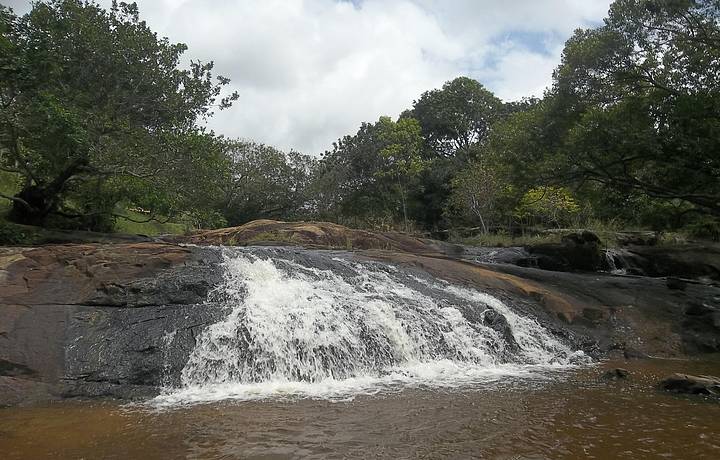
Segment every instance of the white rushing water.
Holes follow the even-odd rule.
[[[574,352],[531,318],[520,315],[496,298],[487,294],[407,273],[392,266],[378,263],[360,263],[339,257],[314,255],[312,260],[298,256],[302,252],[278,249],[275,253],[254,254],[251,250],[225,249],[224,254],[224,282],[215,293],[227,308],[227,317],[202,331],[182,373],[180,387],[166,389],[154,401],[158,406],[228,399],[256,399],[290,396],[341,399],[388,389],[422,385],[450,387],[514,376],[536,375],[539,370],[565,367],[586,360],[582,352]]]

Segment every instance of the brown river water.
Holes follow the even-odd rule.
[[[340,402],[306,399],[283,401],[224,402],[161,410],[112,402],[66,401],[43,406],[0,409],[0,459],[72,458],[77,459],[136,459],[175,458],[211,459],[358,458],[495,458],[506,459],[589,458],[607,459],[622,458],[720,458],[720,401],[668,394],[654,389],[658,380],[672,372],[720,375],[720,358],[700,362],[667,360],[608,362],[592,368],[572,371],[543,380],[510,380],[472,388],[444,389],[408,389]],[[599,377],[605,370],[619,365],[632,373],[627,381],[606,381]]]

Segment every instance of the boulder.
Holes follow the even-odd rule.
[[[530,258],[521,259],[516,263],[521,266],[534,267],[546,270],[559,271],[596,271],[602,269],[605,263],[605,257],[601,247],[601,242],[597,235],[587,230],[564,234],[560,243],[554,243],[542,244],[528,247],[527,251],[531,254]]]
[[[286,222],[270,220],[255,220],[241,226],[212,230],[200,231],[188,236],[179,236],[172,238],[174,242],[208,245],[244,246],[255,245],[299,246],[308,248],[358,250],[377,249],[407,252],[415,254],[458,256],[464,252],[462,246],[425,238],[421,238],[398,232],[382,232],[354,229],[328,222]]]
[[[687,282],[679,278],[673,277],[668,277],[666,280],[666,284],[668,288],[668,289],[675,290],[685,290],[687,287]]]
[[[624,380],[628,378],[630,374],[626,369],[620,368],[616,368],[607,371],[602,375],[602,379],[607,380]]]
[[[698,376],[676,373],[666,378],[660,382],[660,387],[667,391],[685,394],[692,394],[720,396],[720,378],[712,376]]]
[[[688,279],[697,278],[705,278],[711,280],[720,281],[720,248],[716,245],[691,245],[663,246],[629,246],[623,252],[623,256],[630,265],[638,268],[646,275],[652,277],[664,277]],[[681,289],[680,284],[670,280],[669,288]]]
[[[206,325],[215,321],[222,310],[208,301],[208,291],[221,280],[219,251],[208,248],[184,248],[174,245],[155,243],[122,243],[113,245],[93,244],[47,246],[32,248],[0,248],[0,406],[61,396],[90,396],[133,397],[153,394],[166,378],[178,375],[195,343],[195,337]]]
[[[507,347],[506,352],[510,352],[514,353],[522,349],[516,341],[512,330],[506,318],[495,310],[491,308],[489,308],[483,312],[482,322],[485,326],[489,327],[499,333],[502,338],[503,336],[503,342]]]

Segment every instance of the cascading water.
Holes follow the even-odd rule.
[[[225,281],[213,294],[229,311],[224,319],[208,327],[201,333],[182,373],[180,388],[168,388],[155,400],[159,405],[225,399],[253,399],[293,395],[312,397],[343,398],[362,393],[373,393],[385,388],[420,384],[446,386],[483,381],[505,375],[524,375],[540,367],[569,365],[586,360],[582,352],[574,352],[534,320],[516,313],[497,298],[487,294],[437,281],[421,272],[410,272],[382,263],[352,261],[348,255],[277,248],[231,249],[224,250]]]

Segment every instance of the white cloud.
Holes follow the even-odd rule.
[[[515,99],[530,94],[540,95],[551,80],[551,72],[558,62],[563,43],[575,28],[601,22],[610,0],[369,0],[353,2],[330,0],[139,0],[141,15],[159,34],[189,44],[189,58],[215,61],[217,72],[229,77],[242,98],[229,110],[217,113],[209,125],[218,132],[234,137],[247,137],[288,149],[293,148],[310,153],[320,153],[340,136],[355,132],[362,121],[374,121],[381,115],[396,116],[423,92],[459,75],[468,75],[478,79],[504,99]],[[25,0],[2,1],[21,11],[28,8]]]

